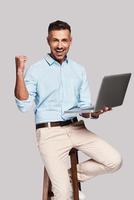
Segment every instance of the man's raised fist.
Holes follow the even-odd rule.
[[[27,60],[27,57],[22,55],[21,56],[17,56],[15,57],[16,67],[17,72],[18,71],[22,71],[23,73],[25,66],[25,64]]]

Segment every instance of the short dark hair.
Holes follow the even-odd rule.
[[[49,24],[48,29],[48,33],[49,33],[54,30],[65,30],[65,29],[69,30],[70,34],[71,32],[71,28],[69,24],[63,21],[58,20],[56,21],[55,21]]]

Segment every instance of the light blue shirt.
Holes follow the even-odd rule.
[[[70,119],[76,116],[76,114],[64,113],[64,111],[77,106],[80,107],[91,107],[91,100],[89,88],[85,68],[79,64],[67,58],[65,60],[61,65],[50,56],[48,54],[47,56],[31,66],[25,73],[25,83],[30,97],[26,100],[22,100],[16,99],[17,106],[23,113],[29,110],[35,101],[35,122],[37,123],[57,121],[62,121]]]

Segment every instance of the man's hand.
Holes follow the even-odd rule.
[[[25,64],[27,60],[27,57],[22,55],[21,56],[17,56],[15,57],[16,67],[16,72],[19,73],[23,73],[24,72]]]
[[[15,91],[14,89],[16,98],[18,98],[20,100],[27,100],[29,96],[24,80],[24,74],[25,64],[27,60],[27,57],[25,56],[17,56],[15,57],[16,67],[16,76]]]
[[[100,115],[108,111],[112,110],[112,108],[108,107],[105,106],[103,109],[97,112],[85,113],[80,114],[80,116],[84,117],[85,118],[91,118],[89,117],[93,118],[97,118],[95,119],[99,118]]]

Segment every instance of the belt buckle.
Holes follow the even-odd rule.
[[[51,126],[51,122],[48,122],[48,128],[52,127]]]

